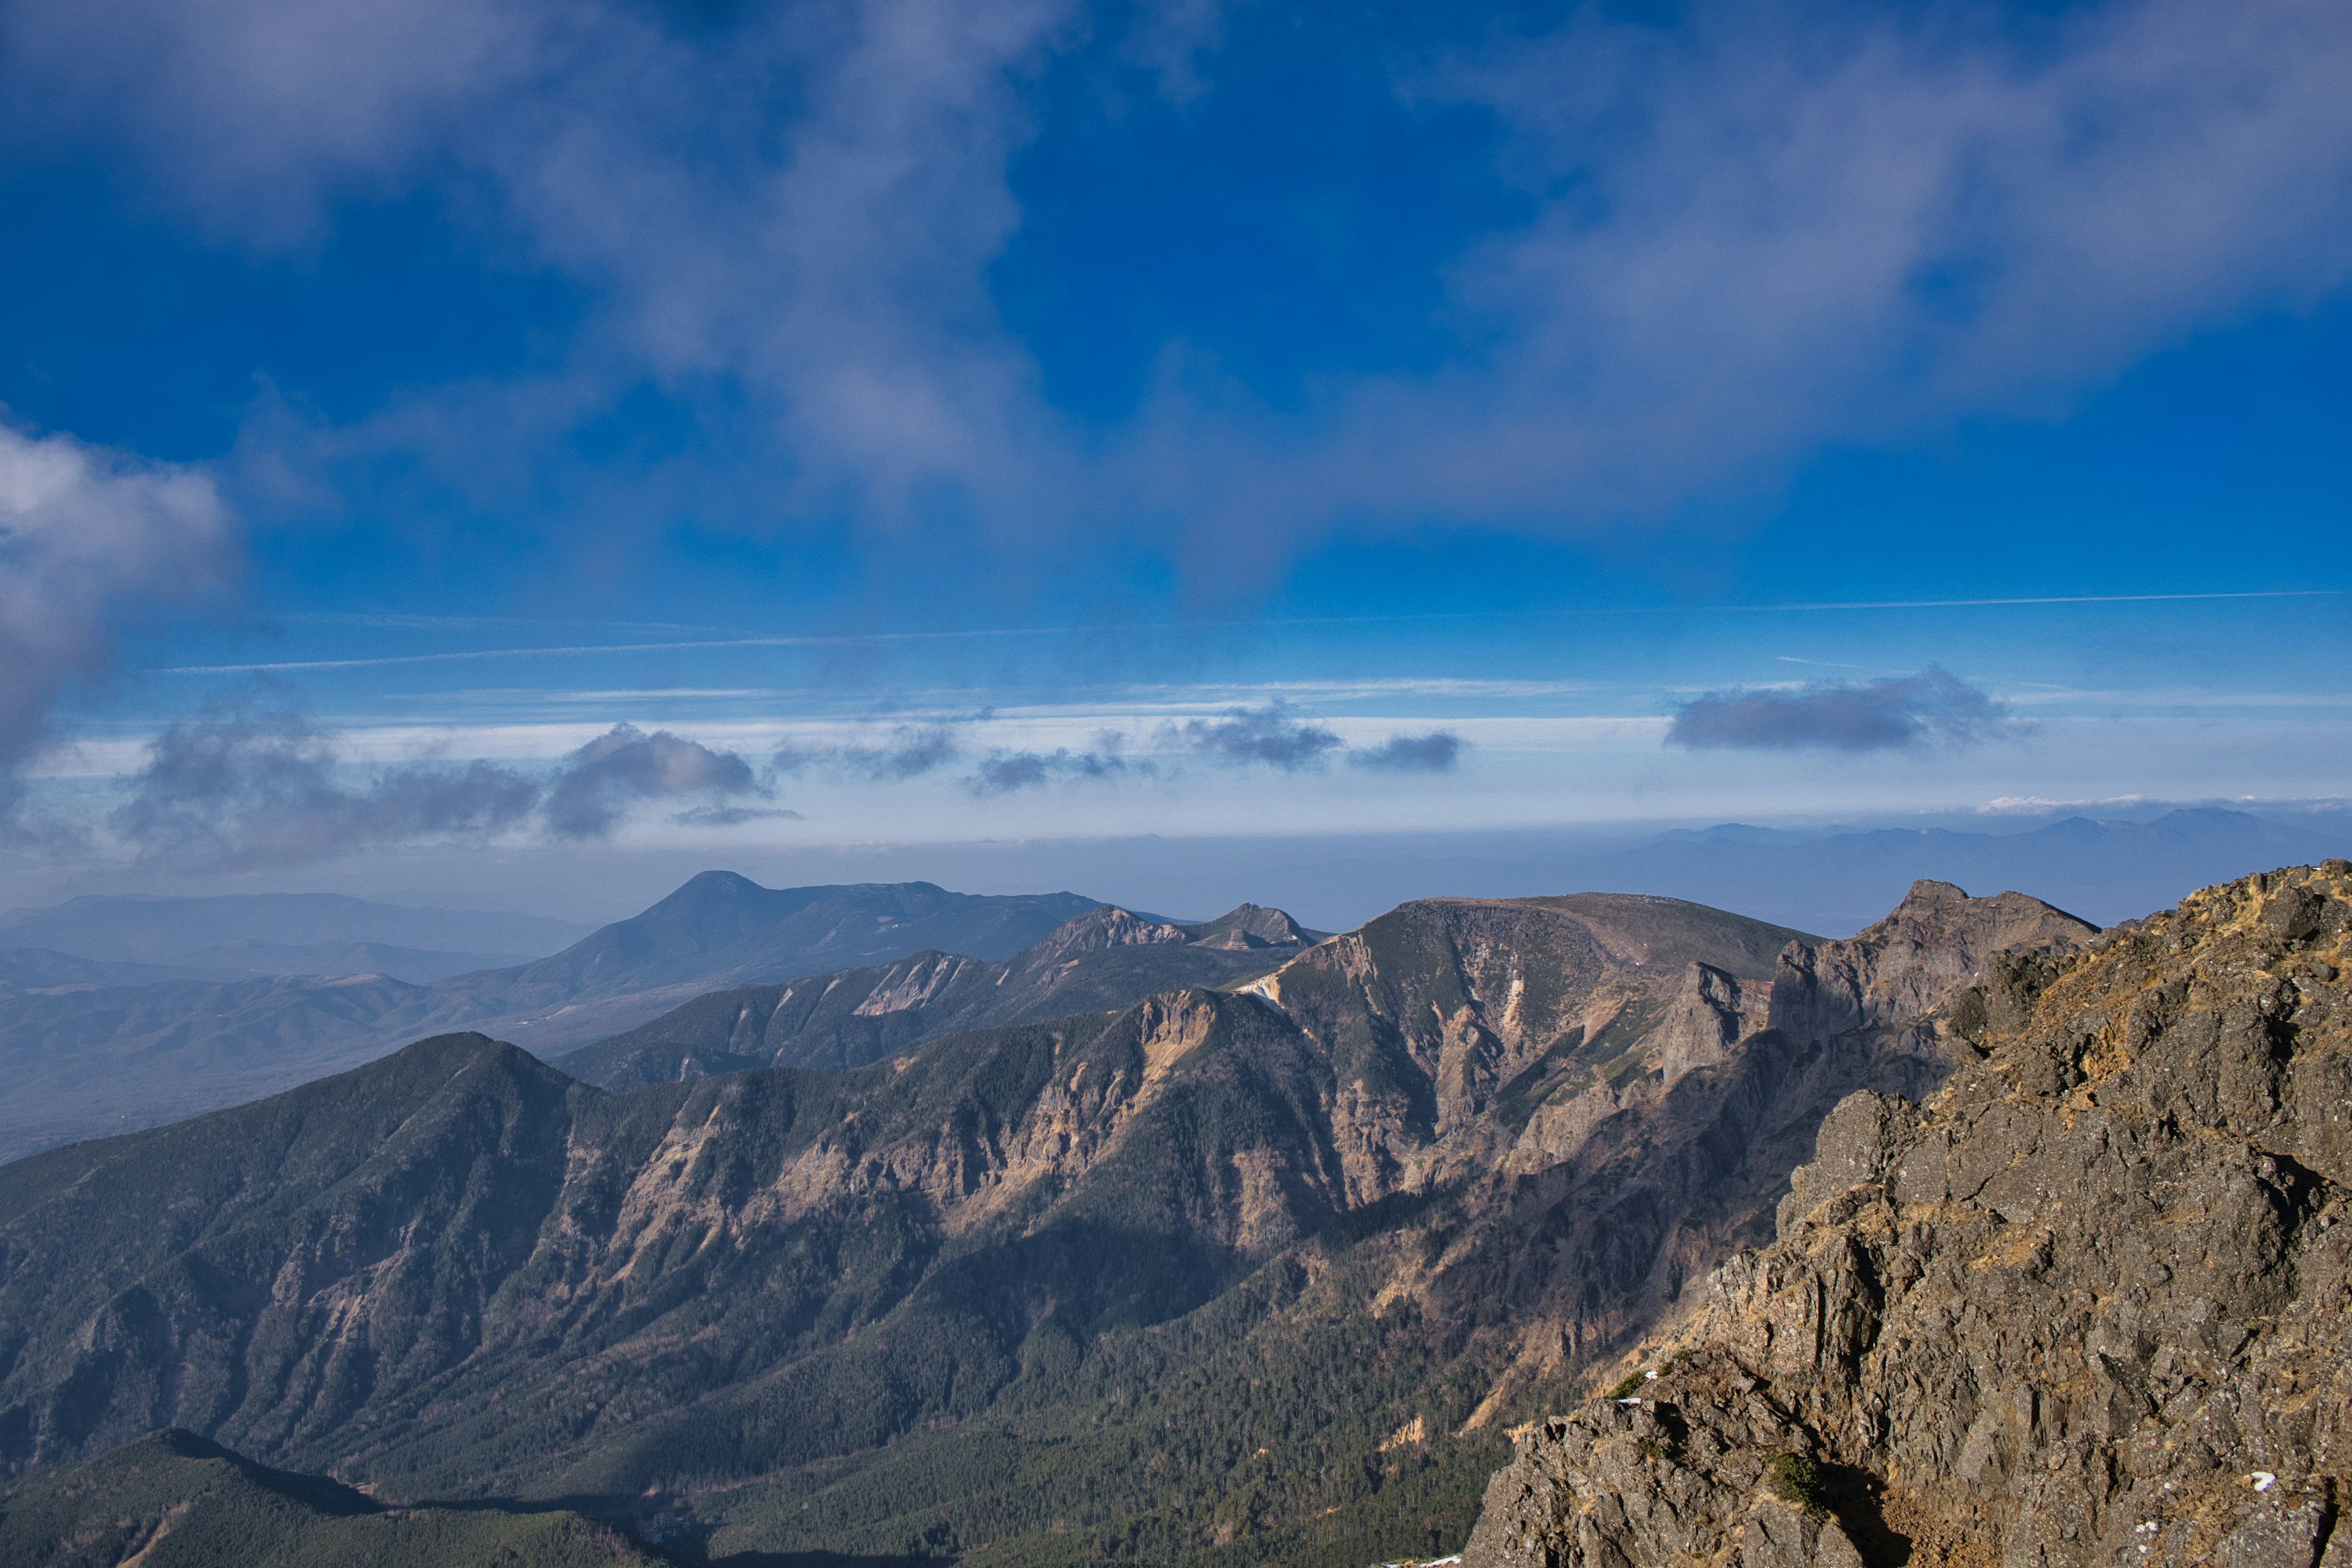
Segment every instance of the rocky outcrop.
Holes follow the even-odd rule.
[[[1744,1004],[1754,994],[1754,986],[1744,988],[1737,976],[1702,963],[1691,963],[1658,1030],[1661,1081],[1667,1089],[1695,1068],[1717,1065],[1727,1060],[1742,1036],[1752,1031]]]
[[[2352,865],[2333,861],[2216,887],[2071,955],[2008,954],[1949,1005],[1946,1030],[1962,1066],[1924,1105],[1869,1092],[1845,1100],[1820,1129],[1815,1160],[1796,1173],[1771,1246],[1735,1256],[1709,1278],[1700,1308],[1605,1397],[1524,1433],[1517,1458],[1492,1481],[1465,1568],[1645,1568],[1670,1563],[2233,1564],[2244,1568],[2311,1568],[2352,1563],[2352,1005],[2345,973]],[[1807,1006],[1867,1008],[1873,987],[1858,972],[1815,960]],[[1938,962],[1912,962],[1893,986],[1940,973]],[[2046,938],[2061,933],[2027,910],[2021,928]]]
[[[1770,1026],[1804,1037],[1827,1037],[1866,1026],[1898,1024],[1925,1017],[1958,989],[1982,980],[1995,954],[2023,950],[2056,953],[2074,952],[2097,935],[2097,928],[2032,898],[2012,891],[1975,899],[1949,883],[1918,880],[1892,914],[1850,939],[1792,948],[1782,955],[1771,994]]]

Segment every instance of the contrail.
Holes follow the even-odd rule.
[[[1407,623],[1578,616],[1832,612],[2268,599],[2288,597],[2342,596],[2346,590],[2290,590],[1740,604],[1685,606],[1615,606],[1565,609],[1190,622],[1141,623],[1129,630],[1181,630],[1221,626],[1297,626]],[[495,648],[346,658],[163,667],[142,673],[171,676],[278,673],[386,667],[467,660],[732,648],[839,647],[961,638],[1040,637],[1103,629],[1100,626],[1055,626],[793,637],[766,636],[635,643]]]

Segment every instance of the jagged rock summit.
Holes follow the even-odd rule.
[[[2342,1568],[2352,1557],[2352,1008],[2345,973],[2352,863],[2330,861],[2212,888],[2074,955],[2005,953],[1949,1005],[1942,1030],[1963,1065],[1923,1106],[1865,1091],[1839,1104],[1780,1206],[1778,1240],[1717,1268],[1695,1315],[1604,1397],[1525,1432],[1517,1458],[1492,1481],[1465,1568],[1959,1564],[2223,1563],[2237,1568]],[[1943,897],[1924,884],[1905,909]]]

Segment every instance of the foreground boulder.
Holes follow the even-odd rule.
[[[1720,1267],[1696,1313],[1603,1398],[1530,1430],[1489,1489],[1465,1568],[1649,1564],[2224,1563],[2251,1568],[2352,1565],[2352,1531],[2338,1523],[2352,1490],[2352,1024],[2345,971],[2352,865],[2333,861],[2213,888],[2075,956],[2009,955],[1949,1006],[1944,1029],[1964,1065],[1924,1106],[1863,1092],[1838,1106],[1780,1208],[1778,1240]]]

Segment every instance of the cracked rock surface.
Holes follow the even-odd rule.
[[[1648,1568],[1668,1564],[2226,1564],[2232,1568],[2352,1568],[2352,1003],[2346,978],[2352,864],[2332,861],[2220,885],[2074,954],[2004,954],[1946,1007],[1940,1026],[1963,1065],[1922,1106],[1866,1091],[1845,1099],[1821,1128],[1815,1161],[1796,1172],[1773,1245],[1735,1256],[1710,1277],[1702,1305],[1609,1397],[1529,1429],[1489,1489],[1465,1568]]]

